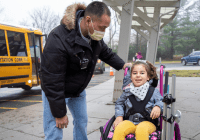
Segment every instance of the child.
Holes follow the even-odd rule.
[[[138,60],[137,59],[137,57],[138,53],[136,53],[134,57],[134,61]]]
[[[149,140],[149,136],[152,132],[156,131],[156,126],[158,122],[158,118],[163,110],[163,106],[162,97],[157,89],[155,89],[155,79],[157,82],[158,78],[156,72],[156,68],[151,63],[147,61],[143,61],[139,60],[134,63],[131,69],[131,73],[130,76],[132,82],[125,87],[123,89],[123,93],[120,97],[116,102],[115,109],[115,113],[116,119],[114,122],[114,126],[115,130],[114,132],[113,139],[111,140],[124,140],[126,135],[131,134],[129,133],[134,133],[136,137],[136,140]],[[128,120],[123,121],[124,118]]]
[[[141,54],[141,52],[138,52],[137,57],[137,59],[142,59],[143,57]]]

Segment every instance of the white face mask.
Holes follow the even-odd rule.
[[[104,37],[105,32],[94,30],[93,23],[91,19],[92,25],[94,32],[93,34],[90,34],[89,29],[88,27],[88,33],[90,37],[94,40],[99,41]]]

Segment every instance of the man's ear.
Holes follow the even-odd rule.
[[[91,17],[90,16],[86,16],[85,21],[86,19],[86,26],[89,26],[89,24],[91,21]]]

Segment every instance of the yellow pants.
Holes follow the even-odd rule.
[[[125,136],[131,133],[134,134],[135,134],[136,140],[149,140],[149,135],[155,131],[156,131],[156,128],[154,124],[150,122],[146,121],[144,121],[142,122],[137,125],[136,125],[130,121],[126,120],[122,122],[117,125],[114,132],[113,139],[111,140],[125,140]]]

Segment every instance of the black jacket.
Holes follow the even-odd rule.
[[[44,91],[50,105],[51,111],[54,117],[59,118],[65,116],[67,111],[66,108],[65,98],[72,97],[78,97],[82,91],[86,88],[91,79],[98,58],[105,62],[113,67],[118,70],[122,69],[123,65],[125,64],[123,60],[117,55],[113,53],[111,49],[107,47],[103,40],[99,41],[91,40],[91,46],[82,38],[79,29],[78,23],[78,19],[84,15],[84,11],[79,11],[76,17],[76,24],[75,29],[70,30],[66,28],[66,27],[63,23],[54,29],[49,35],[44,48],[41,61],[42,90]],[[81,69],[81,62],[85,61],[85,63],[88,59],[88,64],[85,69]]]

